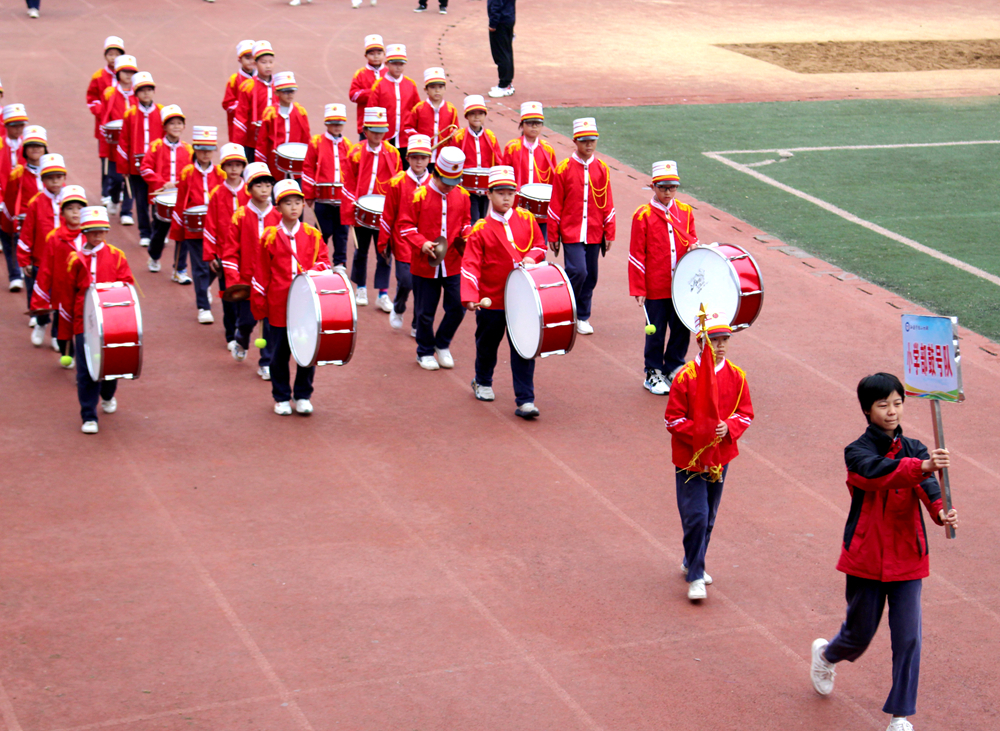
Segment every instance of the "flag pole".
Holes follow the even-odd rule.
[[[931,406],[933,425],[933,430],[936,449],[946,449],[940,403],[939,399],[931,399]],[[941,484],[944,502],[944,509],[946,516],[952,508],[952,501],[948,468],[942,468],[939,472],[939,479]],[[949,525],[945,527],[947,539],[953,539],[957,536],[954,527]]]

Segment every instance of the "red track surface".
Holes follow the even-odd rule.
[[[752,238],[758,231],[695,201],[702,239],[738,242],[754,253],[766,276],[766,308],[753,330],[734,339],[733,359],[749,372],[758,417],[732,470],[708,564],[716,582],[702,607],[688,604],[679,572],[680,534],[662,415],[664,402],[641,389],[642,317],[626,292],[627,216],[645,197],[635,172],[618,165],[614,183],[623,233],[604,264],[595,302],[596,336],[581,339],[570,357],[543,360],[535,373],[541,420],[530,425],[515,419],[507,365],[499,364],[495,405],[472,399],[472,319],[458,331],[455,372],[425,373],[415,366],[413,340],[389,329],[383,313],[362,309],[356,358],[346,368],[319,370],[313,418],[273,416],[269,388],[223,350],[221,328],[196,325],[192,292],[146,272],[134,229],[114,231],[142,286],[147,348],[143,377],[119,388],[119,413],[102,418],[99,437],[81,436],[72,375],[28,343],[21,295],[0,297],[3,480],[0,501],[0,718],[8,731],[110,729],[524,729],[881,728],[890,667],[886,628],[860,662],[841,670],[833,697],[818,699],[807,681],[810,640],[833,634],[843,614],[843,577],[833,570],[847,504],[841,449],[863,426],[852,391],[859,376],[878,369],[899,370],[899,312],[917,309],[864,282],[836,279],[821,261],[790,257]],[[158,101],[182,103],[190,123],[224,123],[218,103],[236,39],[265,35],[278,50],[279,67],[297,71],[301,101],[315,116],[326,101],[344,100],[363,34],[374,31],[409,44],[412,77],[443,56],[461,92],[481,91],[494,81],[485,43],[483,2],[455,2],[448,17],[414,16],[402,1],[351,11],[345,0],[296,9],[272,2],[95,4],[68,1],[30,24],[19,5],[5,12],[0,64],[8,101],[23,101],[70,165],[71,180],[97,191],[97,170],[83,92],[105,34],[119,34],[158,81]],[[996,448],[997,346],[965,332],[963,351],[968,404],[945,408],[957,504],[964,520],[957,542],[934,531],[932,573],[924,591],[925,643],[918,728],[995,729],[1000,682],[993,650],[1000,635]],[[530,67],[524,56],[535,22],[568,19],[564,3],[520,10],[518,96],[570,99],[559,68]],[[910,432],[930,441],[928,408],[914,402],[906,415]],[[574,44],[553,28],[539,55]],[[502,139],[515,133],[507,115],[493,119]],[[618,94],[649,85],[617,77]],[[475,28],[476,47],[449,40]],[[663,5],[637,3],[634,16]],[[735,40],[770,40],[750,31]],[[794,12],[775,8],[776,23]]]

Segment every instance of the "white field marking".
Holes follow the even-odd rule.
[[[22,727],[19,722],[14,710],[12,702],[1,682],[0,684],[0,718],[2,718],[7,731],[22,731]]]
[[[704,152],[702,154],[781,190],[811,203],[842,218],[941,261],[996,285],[1000,287],[1000,277],[929,247],[862,218],[823,200],[780,182],[755,170],[747,165],[735,162],[724,157],[724,153]],[[871,149],[879,149],[893,147],[910,147],[933,146],[929,145],[870,146],[815,148],[802,148],[802,150]],[[986,144],[988,143],[933,143],[937,146],[961,144]],[[743,151],[744,152],[779,152],[777,150]],[[1000,140],[996,143],[990,142],[988,144],[1000,144]]]
[[[1000,140],[981,140],[977,141],[964,141],[929,143],[913,143],[845,146],[835,146],[761,149],[751,150],[733,150],[705,152],[705,155],[754,154],[761,153],[785,153],[823,151],[854,150],[887,149],[960,146],[1000,144]]]

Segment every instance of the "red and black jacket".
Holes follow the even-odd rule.
[[[935,523],[941,525],[938,514],[943,507],[939,483],[934,476],[923,473],[921,463],[929,457],[928,450],[921,442],[903,436],[899,427],[891,438],[875,425],[870,425],[865,433],[845,449],[848,488],[852,497],[838,569],[850,575],[887,582],[919,579],[929,575],[928,545],[927,531],[919,504],[923,502]]]

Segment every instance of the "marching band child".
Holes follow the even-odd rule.
[[[140,165],[140,173],[146,185],[149,199],[152,203],[159,194],[176,189],[181,172],[192,161],[193,149],[190,144],[181,140],[180,136],[185,127],[185,116],[178,105],[167,105],[161,111],[164,136],[152,142]],[[171,223],[154,216],[152,235],[149,246],[148,270],[155,273],[161,270],[160,260]],[[191,281],[186,272],[186,255],[182,247],[176,245],[172,280],[186,285]]]
[[[259,40],[254,43],[253,52],[256,69],[255,76],[242,82],[238,89],[236,106],[234,112],[235,142],[246,147],[245,154],[248,161],[256,159],[255,151],[261,121],[265,110],[277,102],[273,82],[274,53],[269,41]]]
[[[208,265],[213,276],[218,276],[220,296],[226,287],[225,269],[221,264],[221,245],[231,234],[234,215],[250,199],[242,176],[247,164],[242,146],[227,142],[220,150],[220,166],[227,177],[210,192],[203,232],[203,259]],[[227,347],[231,352],[236,344],[235,337],[237,314],[237,303],[222,299],[224,333]]]
[[[105,65],[93,74],[90,80],[86,94],[86,100],[88,108],[94,117],[94,137],[98,142],[101,173],[102,199],[106,198],[110,204],[110,183],[108,179],[107,162],[109,152],[101,127],[104,93],[107,88],[113,86],[115,82],[115,62],[117,58],[125,53],[124,44],[121,38],[114,36],[108,36],[104,42],[104,53]]]
[[[213,126],[202,126],[194,125],[192,138],[195,161],[183,168],[177,188],[177,196],[172,215],[172,222],[168,237],[174,241],[176,246],[183,247],[182,257],[189,256],[194,276],[194,285],[198,323],[211,325],[214,321],[209,300],[211,283],[214,276],[203,256],[203,237],[197,233],[189,233],[183,216],[190,207],[207,205],[210,191],[223,182],[226,176],[221,167],[214,164],[212,159],[217,146],[217,128]],[[192,281],[180,282],[178,277],[174,281],[185,284]]]
[[[306,110],[293,100],[297,89],[295,78],[293,72],[279,72],[274,74],[273,85],[278,97],[278,104],[264,110],[256,151],[256,162],[266,162],[272,171],[278,171],[276,150],[279,145],[291,142],[298,143],[308,143],[310,139],[309,119]]]
[[[4,201],[7,182],[13,170],[20,164],[25,162],[22,145],[23,133],[28,120],[24,104],[11,104],[3,107],[3,117],[5,136],[0,145],[0,201]],[[24,288],[24,283],[20,269],[17,263],[16,248],[13,242],[13,221],[7,217],[5,207],[0,204],[0,245],[3,249],[8,275],[9,291],[16,292]]]
[[[346,104],[327,104],[325,108],[324,121],[327,132],[313,137],[309,144],[303,166],[301,186],[307,205],[313,208],[317,221],[325,241],[332,245],[334,268],[345,269],[349,228],[340,220],[344,186],[344,171],[353,145],[342,135],[346,120]],[[333,186],[331,190],[337,195],[336,201],[319,199],[317,187]]]
[[[599,258],[611,248],[616,234],[616,220],[608,165],[595,157],[598,134],[596,122],[593,118],[581,118],[573,121],[574,142],[577,149],[570,157],[559,163],[552,178],[552,195],[548,209],[548,218],[552,224],[548,231],[550,246],[557,255],[561,241],[564,252],[566,272],[573,287],[577,308],[577,332],[584,335],[593,334],[593,326],[589,323],[593,293],[598,279]]]
[[[671,381],[684,365],[691,333],[677,315],[672,302],[672,277],[678,261],[689,249],[699,245],[692,207],[675,199],[679,184],[679,175],[675,161],[653,162],[651,187],[654,195],[649,203],[639,207],[633,214],[628,268],[629,292],[644,309],[655,332],[645,335],[644,361],[645,369],[644,387],[654,395],[669,394]],[[667,326],[671,334],[666,338]]]
[[[364,111],[369,103],[372,88],[377,80],[386,74],[387,69],[385,63],[385,46],[381,35],[374,34],[364,37],[366,65],[356,71],[352,79],[349,91],[349,99],[356,104],[356,123],[360,141],[365,141],[364,126]]]
[[[366,142],[360,143],[352,148],[345,171],[344,200],[341,206],[341,219],[344,224],[354,225],[356,244],[351,275],[352,282],[357,286],[356,301],[359,306],[366,306],[368,302],[366,286],[368,250],[374,240],[376,247],[376,265],[374,285],[379,291],[377,305],[387,313],[394,309],[388,295],[390,269],[388,261],[377,254],[378,231],[356,224],[355,205],[360,197],[371,194],[385,195],[390,181],[401,169],[400,153],[384,139],[389,129],[386,111],[383,107],[370,106],[365,109],[365,126]]]
[[[16,279],[11,280],[10,291],[19,291],[25,285],[17,254],[20,222],[24,220],[30,201],[45,188],[41,176],[40,161],[47,152],[47,134],[45,128],[35,125],[25,127],[21,137],[20,152],[24,161],[15,166],[5,182],[3,205],[0,211],[0,229],[4,234],[4,250],[9,262],[8,267],[9,275],[16,271]],[[29,297],[33,287],[29,284],[26,289]]]
[[[401,235],[412,248],[411,268],[417,341],[417,362],[424,370],[451,369],[455,365],[449,346],[464,317],[460,276],[465,242],[471,231],[469,195],[460,185],[465,159],[464,153],[456,147],[445,147],[441,151],[430,182],[415,191],[410,208],[403,209],[399,226]],[[447,249],[443,258],[432,262],[429,258],[435,251],[435,241],[441,237],[447,240]],[[435,333],[434,326],[436,311],[443,294],[444,315]]]
[[[25,217],[18,240],[18,262],[25,276],[27,289],[27,303],[30,310],[33,293],[38,289],[37,278],[40,269],[46,264],[49,256],[47,235],[57,226],[59,219],[59,195],[66,181],[67,173],[63,157],[57,154],[45,154],[39,161],[39,173],[43,189],[34,195],[25,212]],[[45,325],[49,324],[50,318],[47,313],[37,315],[31,338],[32,344],[36,347],[43,346]],[[53,349],[57,348],[54,323],[52,341]]]
[[[428,99],[419,102],[410,110],[408,131],[411,135],[418,133],[430,136],[432,149],[431,166],[436,163],[438,148],[447,137],[454,134],[458,128],[458,119],[457,110],[451,102],[443,101],[446,85],[446,76],[443,68],[434,67],[424,70],[425,91]]]
[[[388,123],[387,140],[398,149],[400,155],[405,158],[409,135],[408,128],[412,126],[409,117],[411,111],[420,100],[415,82],[403,74],[407,60],[406,47],[401,44],[388,44],[386,51],[386,59],[387,73],[375,82],[370,93],[368,105],[385,109]]]
[[[138,103],[125,111],[115,158],[116,169],[128,178],[138,220],[140,240],[140,246],[148,247],[152,233],[148,189],[140,173],[141,162],[153,141],[163,136],[161,114],[162,106],[154,102],[155,84],[149,72],[137,72],[131,81]]]
[[[503,155],[495,135],[491,130],[485,128],[487,109],[484,97],[480,95],[470,95],[465,97],[463,105],[468,128],[459,130],[451,143],[465,153],[467,168],[489,169],[502,163]],[[488,199],[486,195],[470,191],[471,217],[473,224],[486,215],[488,208]]]
[[[221,107],[226,111],[228,140],[235,143],[235,113],[239,88],[242,83],[253,78],[256,73],[256,66],[253,54],[254,40],[241,40],[236,46],[236,50],[239,66],[238,70],[231,75],[226,84]]]
[[[530,266],[544,261],[546,253],[544,238],[532,213],[513,207],[517,188],[514,171],[510,166],[496,166],[490,170],[489,193],[491,209],[485,218],[477,222],[470,233],[461,265],[461,299],[468,309],[477,313],[475,378],[471,383],[474,396],[480,401],[493,401],[495,397],[492,387],[493,373],[497,360],[497,351],[506,331],[504,292],[507,276],[519,264]],[[540,414],[535,405],[533,383],[534,361],[521,358],[508,337],[511,368],[517,407],[515,415],[530,420]],[[487,306],[482,303],[483,297],[492,300]]]
[[[400,225],[404,214],[412,208],[414,192],[429,181],[430,175],[427,170],[431,157],[430,137],[420,134],[415,134],[410,137],[407,151],[408,169],[395,175],[391,180],[386,191],[384,208],[380,224],[381,228],[378,243],[379,252],[388,259],[387,248],[395,259],[395,270],[397,289],[389,319],[390,327],[401,330],[408,297],[412,289],[411,264],[411,245],[401,237]],[[411,331],[415,335],[416,321]]]
[[[311,226],[300,221],[304,207],[304,200],[297,182],[293,180],[278,181],[274,188],[276,204],[281,213],[282,221],[276,226],[266,229],[262,238],[253,286],[252,303],[254,314],[258,319],[268,318],[270,325],[270,338],[276,342],[270,368],[272,392],[275,403],[274,412],[279,415],[291,415],[290,397],[295,399],[295,411],[303,416],[314,412],[310,399],[315,367],[304,368],[297,365],[294,389],[290,384],[290,366],[291,352],[287,335],[287,307],[288,291],[296,274],[311,270],[329,270],[327,248],[319,231]]]
[[[115,58],[115,83],[104,91],[102,101],[101,124],[106,126],[109,121],[123,120],[125,113],[128,109],[137,105],[138,101],[134,93],[133,78],[138,71],[136,59],[130,55],[123,55]],[[120,216],[121,225],[132,225],[134,221],[131,215],[132,209],[132,197],[125,183],[126,170],[119,170],[116,163],[117,151],[105,142],[102,152],[107,159],[107,171],[108,189],[105,196],[110,198],[110,204]]]
[[[549,143],[540,138],[544,122],[543,105],[539,102],[523,102],[520,109],[521,119],[519,126],[522,136],[509,142],[504,149],[504,164],[513,167],[518,189],[525,185],[534,183],[551,184],[553,172],[556,166],[555,152]],[[540,228],[546,236],[547,221],[541,221]]]
[[[91,377],[84,356],[84,302],[86,293],[91,284],[120,282],[133,284],[134,280],[125,256],[121,250],[105,242],[110,226],[108,214],[105,207],[86,207],[81,210],[81,227],[85,240],[80,252],[71,252],[68,262],[69,294],[72,304],[72,331],[74,336],[76,353],[81,356],[76,359],[78,396],[83,424],[81,430],[85,434],[98,434],[97,406],[99,398],[102,411],[108,415],[117,410],[116,391],[118,379],[96,382]]]

